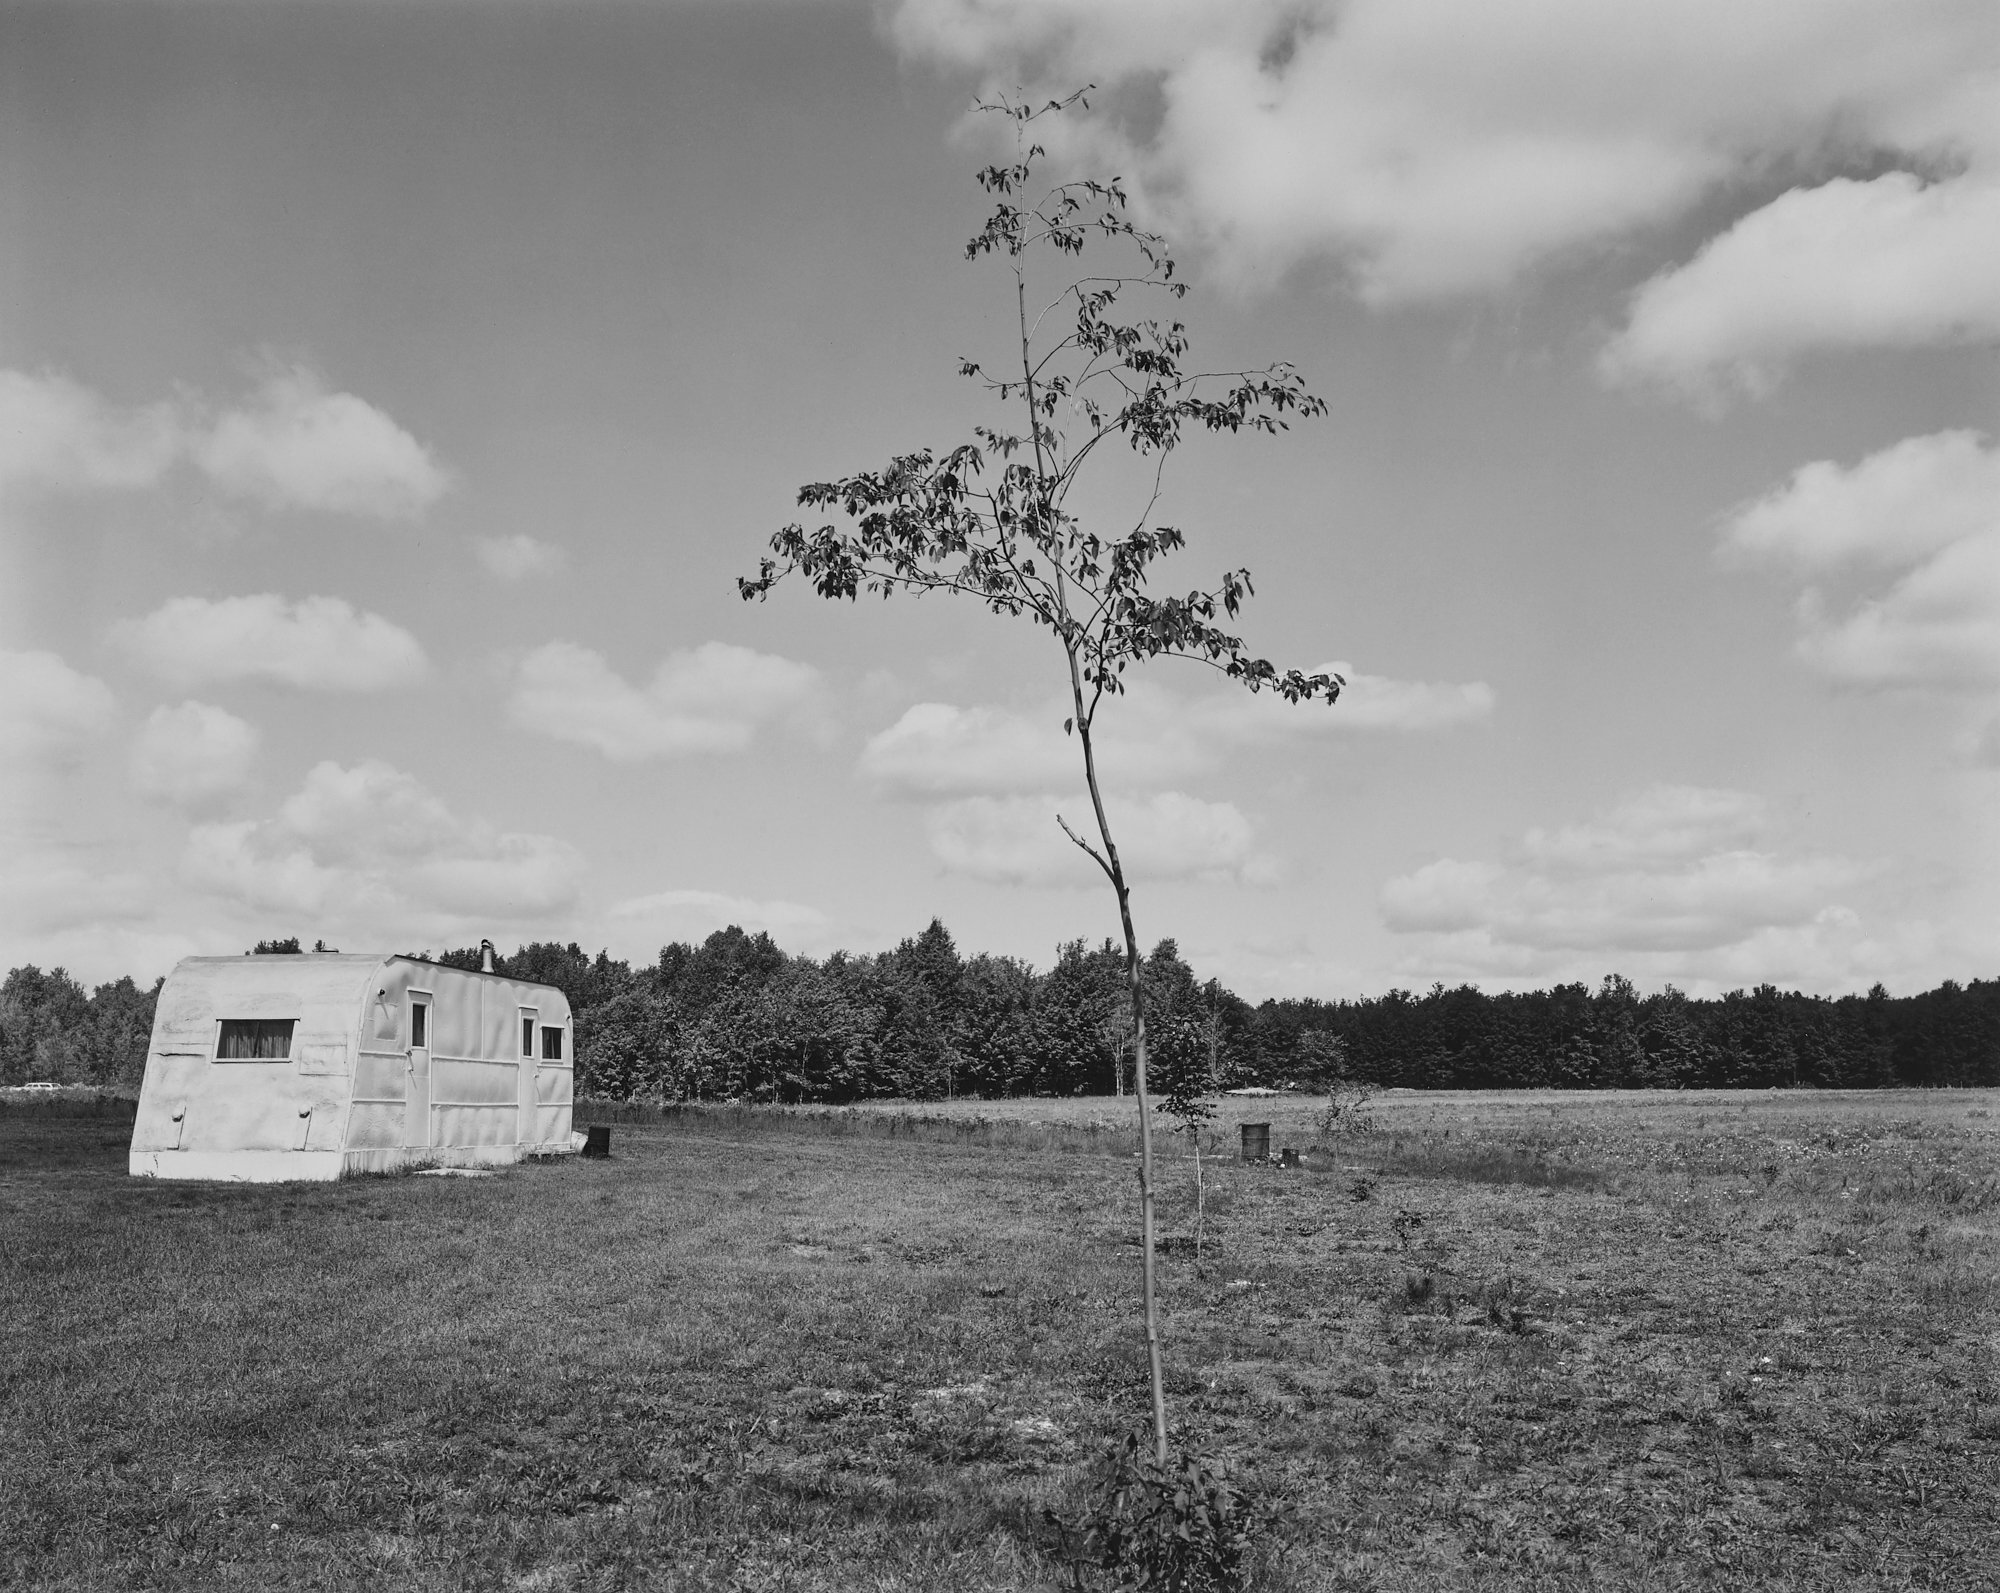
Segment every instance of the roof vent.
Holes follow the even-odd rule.
[[[483,939],[480,943],[481,971],[490,974],[495,973],[495,948],[490,939]]]

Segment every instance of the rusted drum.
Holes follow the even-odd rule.
[[[1245,1123],[1240,1125],[1241,1145],[1241,1159],[1247,1162],[1268,1160],[1270,1152],[1270,1125],[1266,1123]]]
[[[601,1124],[586,1126],[586,1142],[581,1153],[584,1157],[595,1158],[608,1158],[610,1154],[610,1126]]]

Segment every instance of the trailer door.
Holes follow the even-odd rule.
[[[431,1098],[431,1030],[432,998],[430,992],[411,990],[409,994],[407,1066],[406,1073],[404,1142],[406,1147],[426,1148],[433,1144]]]

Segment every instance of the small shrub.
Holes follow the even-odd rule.
[[[1317,1138],[1331,1149],[1337,1148],[1338,1140],[1345,1135],[1368,1135],[1380,1132],[1380,1125],[1368,1105],[1378,1091],[1370,1085],[1337,1077],[1329,1085],[1327,1097],[1314,1119]]]
[[[1070,1566],[1072,1589],[1102,1588],[1122,1593],[1242,1593],[1253,1586],[1260,1541],[1278,1531],[1288,1518],[1282,1505],[1252,1489],[1227,1461],[1178,1452],[1163,1467],[1153,1455],[1149,1431],[1130,1433],[1105,1459],[1087,1503],[1073,1516],[1050,1509],[1043,1513],[1059,1537],[1059,1556]]]
[[[1533,1327],[1525,1287],[1510,1275],[1487,1283],[1480,1289],[1476,1303],[1483,1309],[1490,1324],[1516,1336],[1528,1334]]]

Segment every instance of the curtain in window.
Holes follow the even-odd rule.
[[[216,1056],[218,1061],[288,1060],[296,1019],[226,1019],[222,1021]]]

